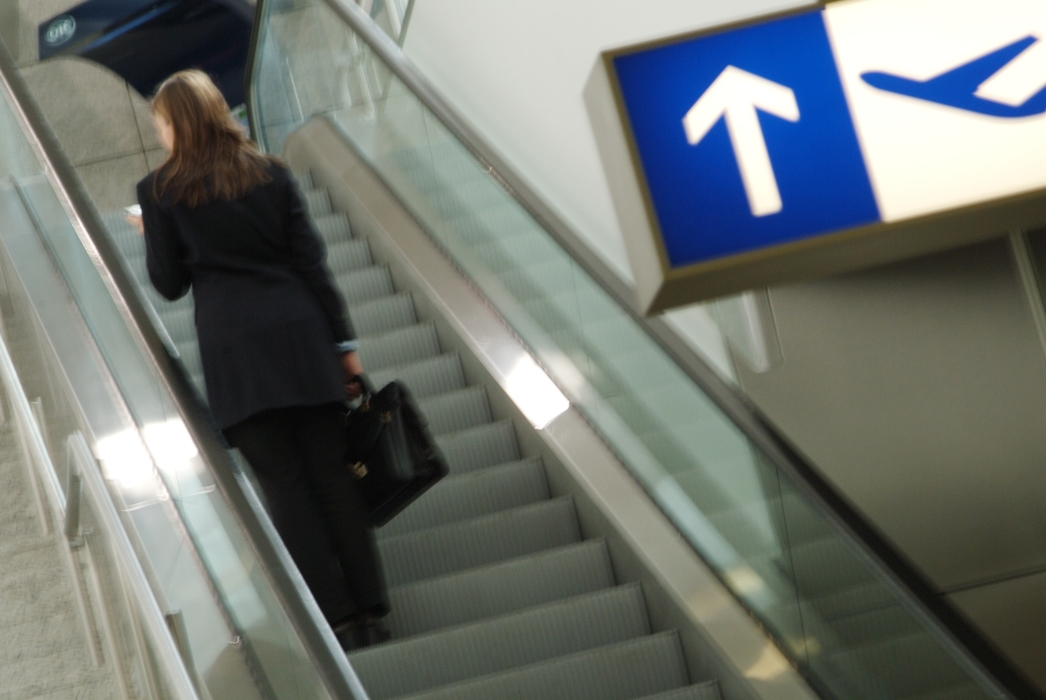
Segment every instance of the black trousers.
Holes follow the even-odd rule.
[[[346,449],[343,415],[344,408],[337,404],[319,406],[278,408],[258,413],[224,431],[229,442],[240,450],[252,467],[264,491],[275,526],[328,622],[335,623],[357,614],[367,613],[380,616],[388,613],[387,595],[373,534],[368,525],[368,512],[342,459]]]

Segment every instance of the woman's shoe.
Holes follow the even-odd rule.
[[[392,634],[380,618],[370,615],[364,615],[356,617],[347,618],[332,626],[335,635],[344,651],[348,652],[383,643],[390,640]]]
[[[363,647],[372,646],[386,642],[391,639],[391,633],[381,618],[366,615],[359,619],[357,630],[357,638]]]
[[[342,649],[347,652],[367,646],[360,643],[358,622],[358,618],[348,618],[332,626],[332,629]]]

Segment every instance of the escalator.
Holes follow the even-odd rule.
[[[88,433],[142,558],[161,570],[184,558],[197,595],[163,572],[150,581],[186,611],[182,660],[191,659],[198,689],[214,698],[729,698],[1035,698],[1040,696],[954,612],[935,601],[917,575],[699,361],[680,352],[660,328],[637,319],[592,262],[557,234],[554,221],[411,68],[393,42],[357,6],[338,0],[262,0],[258,5],[248,96],[255,137],[268,151],[282,154],[296,171],[361,340],[361,359],[377,384],[397,377],[412,388],[451,465],[451,475],[378,533],[392,604],[390,643],[342,656],[273,534],[243,466],[218,446],[201,407],[202,379],[189,300],[168,304],[146,285],[141,241],[116,212],[95,213],[8,61],[2,67],[24,125],[38,138],[45,174],[7,172],[35,212],[33,228],[98,350],[94,372],[112,376],[125,428]],[[177,557],[164,539],[181,534]],[[32,298],[38,306],[49,299],[43,287]],[[63,373],[74,356],[58,354]]]

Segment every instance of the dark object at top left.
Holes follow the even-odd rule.
[[[232,107],[244,104],[244,80],[254,12],[254,7],[245,0],[88,0],[38,26],[40,60],[58,56],[80,56],[104,65],[118,74],[143,96],[150,96],[162,80],[176,71],[196,67],[210,74]]]

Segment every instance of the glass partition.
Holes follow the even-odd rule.
[[[60,484],[72,478],[67,451],[68,436],[82,430],[101,466],[105,481],[156,595],[184,625],[183,651],[193,661],[202,698],[311,700],[331,697],[257,554],[189,432],[167,386],[135,334],[134,325],[117,304],[108,281],[99,274],[97,253],[81,235],[48,177],[10,95],[0,89],[0,200],[21,218],[0,230],[0,271],[3,282],[2,330],[23,388],[31,401]],[[97,587],[103,596],[117,593],[110,568],[98,554]],[[148,664],[139,664],[138,684],[149,683]],[[113,632],[122,639],[134,638],[133,628]]]
[[[358,33],[346,18],[353,15],[339,0],[263,1],[251,88],[256,136],[270,152],[280,153],[288,135],[311,118],[325,115],[374,169],[465,275],[480,289],[693,546],[825,697],[877,700],[918,695],[973,699],[1005,696],[880,570],[765,456],[691,379],[492,175],[446,124],[374,50],[376,38]]]

